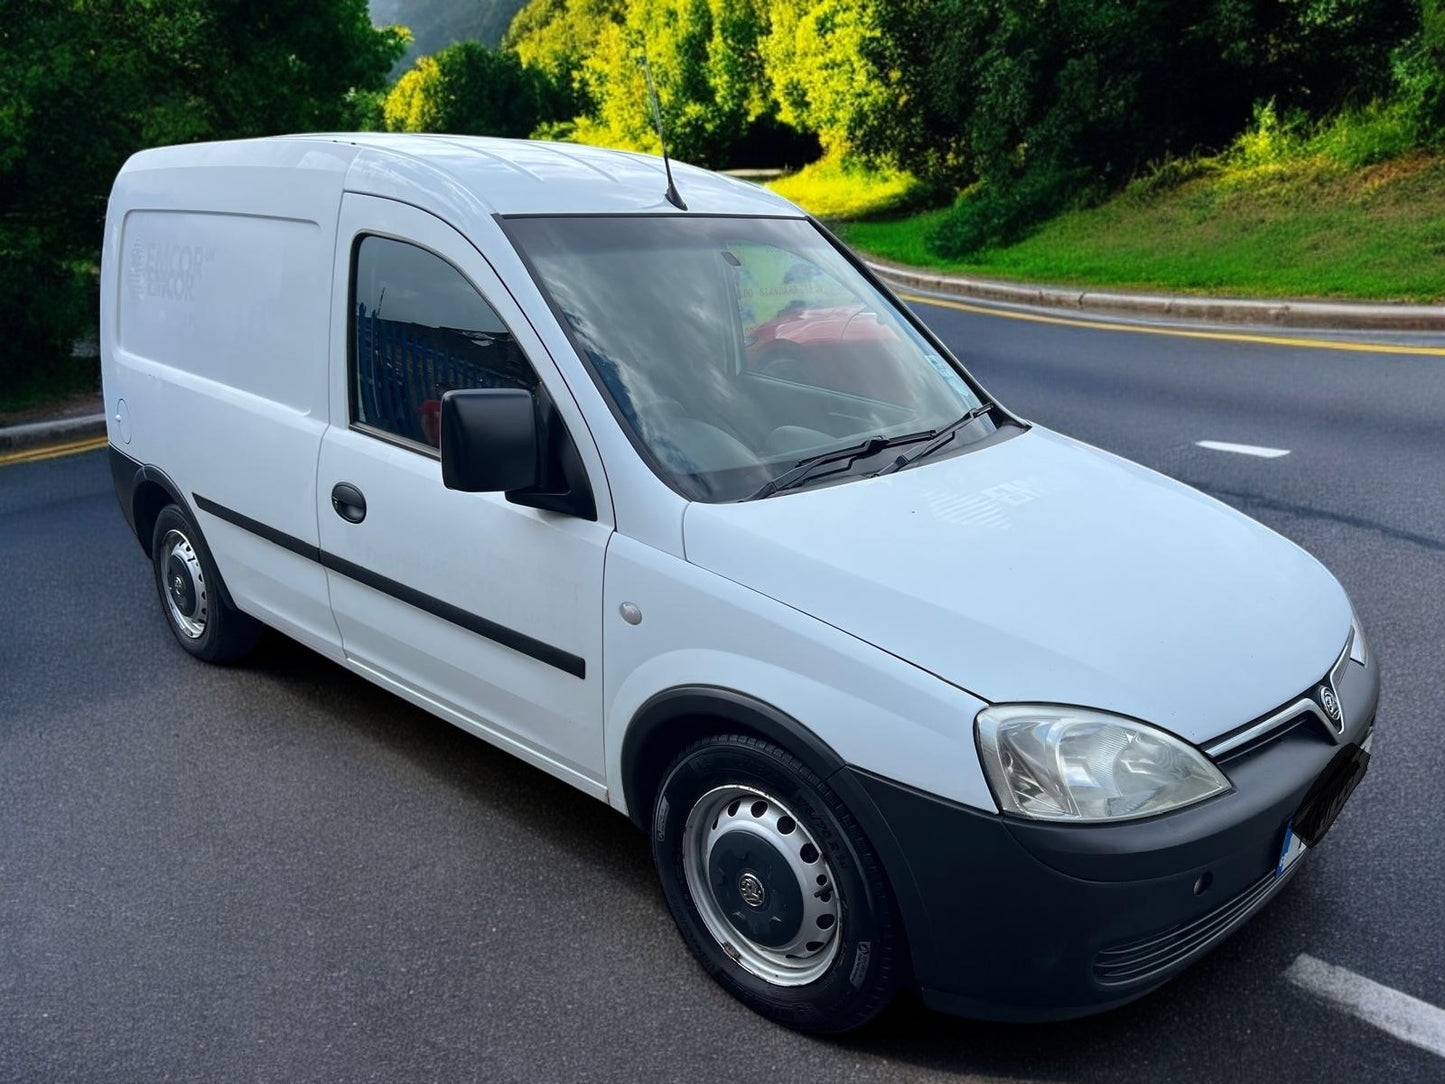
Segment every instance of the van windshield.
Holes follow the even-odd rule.
[[[822,484],[875,473],[982,404],[981,397],[962,374],[809,222],[802,219],[693,216],[526,217],[506,219],[506,231],[527,259],[591,373],[640,452],[673,487],[690,498],[717,503],[768,495],[788,472],[787,486]],[[816,471],[798,467],[815,459],[828,461]]]

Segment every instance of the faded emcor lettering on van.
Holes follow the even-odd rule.
[[[215,250],[200,245],[178,244],[136,238],[132,243],[129,254],[127,280],[131,296],[138,301],[149,299],[190,302],[194,300],[195,289],[203,274],[204,265],[215,261]]]

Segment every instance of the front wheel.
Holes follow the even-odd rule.
[[[820,1033],[845,1031],[866,1023],[889,1003],[898,985],[898,934],[891,894],[876,855],[846,807],[818,776],[780,747],[746,735],[721,735],[702,740],[684,751],[671,766],[658,795],[653,822],[653,852],[667,901],[684,939],[713,978],[755,1011],[789,1027]]]

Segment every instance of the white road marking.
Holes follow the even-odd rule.
[[[1207,449],[1266,458],[1277,458],[1290,454],[1289,449],[1282,449],[1208,440],[1195,441],[1197,446]]]
[[[1369,1024],[1407,1042],[1445,1058],[1445,1010],[1337,966],[1329,964],[1305,954],[1299,954],[1283,975],[1294,985]]]

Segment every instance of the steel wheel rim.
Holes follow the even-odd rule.
[[[171,530],[164,536],[161,548],[162,587],[169,615],[176,628],[190,640],[200,639],[205,633],[209,609],[204,573],[197,555],[189,540],[179,531]]]
[[[683,867],[689,893],[705,926],[729,957],[754,976],[780,986],[801,986],[817,980],[830,968],[840,951],[843,916],[835,875],[812,835],[785,805],[764,792],[741,784],[713,788],[698,799],[688,816],[683,835]],[[768,945],[750,935],[747,924],[756,925],[780,906],[787,906],[786,920],[777,923],[779,931]],[[739,855],[765,859],[759,862],[733,861]],[[796,917],[796,936],[790,934]]]

